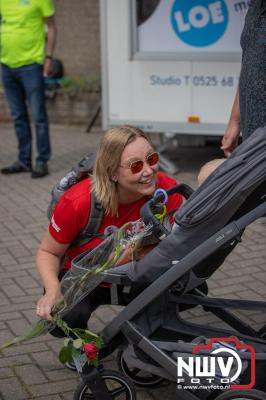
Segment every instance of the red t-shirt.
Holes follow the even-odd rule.
[[[49,232],[56,241],[63,244],[72,243],[79,233],[83,231],[88,221],[90,210],[90,204],[91,180],[88,178],[71,187],[62,197],[56,206],[49,226]],[[98,233],[104,233],[105,228],[111,225],[115,226],[119,228],[127,222],[140,219],[140,210],[147,199],[144,197],[137,201],[129,204],[119,204],[118,211],[118,216],[104,215],[100,228]],[[96,238],[81,246],[71,246],[67,249],[64,267],[69,268],[71,264],[71,260],[78,255],[83,252],[98,245],[103,239]],[[175,180],[160,172],[157,172],[157,188],[168,189],[176,184]],[[182,195],[176,194],[169,197],[169,201],[166,205],[168,212],[175,208],[179,208],[182,203]]]

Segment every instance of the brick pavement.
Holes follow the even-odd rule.
[[[47,225],[46,209],[50,196],[49,192],[54,182],[75,162],[87,151],[95,148],[101,135],[101,130],[96,128],[88,135],[83,127],[52,126],[52,138],[54,157],[50,165],[51,175],[39,180],[33,180],[26,174],[8,177],[0,174],[0,343],[25,332],[35,320],[34,312],[36,299],[40,296],[42,291],[35,268],[35,252]],[[49,399],[47,400],[71,399],[77,380],[76,374],[67,370],[58,362],[57,355],[62,342],[47,335],[21,345],[4,350],[0,355],[0,400]],[[211,295],[250,299],[265,300],[265,292],[266,268],[265,264],[266,252],[265,244],[266,234],[266,226],[257,221],[246,230],[243,241],[234,251],[209,282]],[[201,149],[179,149],[177,162],[180,168],[177,179],[195,186],[196,171],[202,163],[216,156],[216,150],[212,147]],[[0,153],[1,167],[16,159],[16,142],[10,125],[2,125],[0,129]],[[88,325],[98,332],[117,312],[119,308],[112,306],[102,306],[92,317]],[[138,400],[158,399],[163,396],[170,399],[172,387],[167,386],[154,390],[138,390]],[[218,324],[214,317],[204,315],[200,309],[196,308],[186,313],[188,319],[201,323]],[[257,328],[266,323],[266,316],[260,312],[241,312],[242,318],[246,319]],[[113,358],[109,357],[105,363],[107,368],[116,367]]]

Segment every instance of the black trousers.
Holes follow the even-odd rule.
[[[91,293],[87,296],[81,301],[63,318],[66,323],[72,328],[76,328],[87,329],[87,323],[93,311],[97,309],[100,305],[107,304],[111,303],[110,289],[105,287],[104,288],[99,286]],[[59,337],[64,337],[65,335],[63,331],[57,327],[50,331],[52,336]],[[59,280],[61,280],[67,271],[66,269],[62,269],[59,275]]]

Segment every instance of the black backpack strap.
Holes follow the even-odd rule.
[[[74,246],[81,246],[95,238],[98,237],[105,238],[104,234],[99,234],[98,231],[102,222],[104,214],[104,210],[100,202],[97,201],[92,191],[91,193],[91,203],[90,214],[87,222],[85,227],[82,232],[78,235],[71,245]]]

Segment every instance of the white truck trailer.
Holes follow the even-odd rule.
[[[168,137],[175,135],[187,136],[187,140],[203,139],[207,136],[221,136],[224,132],[230,113],[239,78],[241,54],[240,37],[249,0],[100,0],[101,24],[102,72],[102,121],[104,129],[126,123],[141,127],[147,132],[163,132]]]

